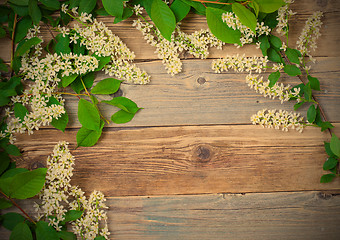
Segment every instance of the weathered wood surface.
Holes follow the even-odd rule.
[[[232,194],[217,194],[207,195],[179,196],[133,197],[126,197],[108,198],[107,205],[109,206],[108,221],[112,239],[200,239],[204,240],[217,239],[249,239],[254,240],[259,239],[263,240],[279,239],[322,240],[326,239],[333,240],[339,239],[340,231],[339,225],[340,219],[340,194],[336,194],[317,192],[282,192],[280,193]],[[26,201],[21,204],[28,212],[34,216],[32,205],[34,201]],[[3,234],[0,239],[8,239],[9,231],[1,229]]]
[[[105,129],[99,144],[91,148],[80,148],[71,151],[76,158],[75,173],[72,180],[87,191],[100,190],[108,196],[183,194],[219,193],[224,192],[240,193],[249,192],[261,192],[340,189],[340,178],[328,184],[320,184],[320,178],[323,173],[322,166],[326,158],[322,141],[330,140],[327,132],[321,133],[319,129],[311,128],[307,129],[301,134],[295,131],[285,132],[272,129],[263,129],[259,126],[247,125],[218,125],[216,126],[198,126],[135,128],[111,128]],[[71,149],[75,149],[75,130],[69,128],[64,134],[56,130],[43,129],[30,136],[23,135],[18,138],[18,145],[24,152],[22,158],[17,159],[18,165],[32,168],[45,165],[46,158],[52,151],[54,146],[58,141],[63,140],[70,142]],[[338,136],[340,124],[335,124]]]
[[[120,94],[131,99],[144,109],[137,114],[132,121],[123,126],[152,126],[206,124],[226,124],[249,123],[251,115],[264,108],[271,109],[283,109],[292,111],[295,101],[281,104],[279,100],[274,100],[264,97],[248,87],[245,79],[247,74],[242,74],[231,71],[221,74],[214,73],[211,67],[212,60],[183,60],[183,72],[174,77],[167,74],[160,61],[147,62],[138,64],[139,67],[149,72],[152,77],[151,83],[147,85],[140,85],[122,84]],[[328,119],[334,122],[340,121],[340,113],[339,109],[340,95],[339,75],[340,71],[340,58],[327,57],[320,57],[311,71],[311,75],[320,78],[322,92],[314,92],[324,109]],[[77,119],[77,110],[78,98],[70,96],[65,96],[68,113],[72,116],[69,127],[79,127],[80,125]],[[103,114],[109,119],[118,109],[110,105],[100,104]],[[284,74],[280,81],[286,84],[296,85],[302,82],[296,77],[290,77]],[[299,111],[304,114],[308,108],[308,104]],[[107,77],[103,74],[99,74],[97,80]],[[113,127],[119,127],[123,125],[109,124]],[[268,77],[269,73],[260,76]]]
[[[290,46],[294,47],[297,39],[308,17],[311,16],[314,11],[324,11],[324,16],[323,21],[324,25],[321,31],[322,36],[319,40],[318,48],[314,54],[316,56],[330,56],[335,57],[340,55],[340,50],[337,46],[337,44],[340,40],[340,35],[338,34],[340,27],[340,2],[336,0],[301,0],[291,5],[293,10],[297,12],[297,13],[292,20],[292,25],[290,35]],[[136,56],[136,60],[157,59],[157,55],[155,53],[155,48],[146,43],[142,36],[142,34],[132,26],[132,18],[117,24],[113,24],[113,17],[99,17],[98,19],[104,22],[107,26],[111,28],[113,32],[123,40],[131,50],[135,52]],[[244,53],[249,56],[258,55],[262,53],[253,46],[246,46],[242,48],[236,48],[231,45],[224,47],[224,51],[212,49],[209,58],[214,58],[223,57],[227,54],[242,54]],[[183,21],[182,30],[188,33],[207,28],[205,17],[192,14]],[[1,39],[0,44],[2,54],[0,55],[5,61],[9,61],[10,57],[10,48],[6,47],[10,44],[9,40]],[[41,26],[41,34],[45,40],[52,39],[47,27]],[[186,57],[191,58],[191,55],[186,55]]]

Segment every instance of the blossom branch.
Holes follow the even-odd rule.
[[[14,41],[16,28],[17,20],[17,14],[15,13],[14,19],[12,32],[11,47],[11,64],[10,62],[11,70],[11,75],[12,77],[14,72],[13,69],[13,63],[14,55],[15,47],[15,43]]]

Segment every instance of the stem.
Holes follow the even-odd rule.
[[[26,217],[28,220],[35,224],[37,223],[22,209],[15,201],[0,190],[0,193],[6,198],[11,201],[13,205],[17,207]]]
[[[10,65],[11,69],[11,75],[12,77],[14,72],[13,69],[13,61],[14,57],[15,45],[14,41],[16,28],[17,20],[17,14],[15,14],[14,19],[12,32],[11,47],[11,61]]]
[[[312,98],[315,104],[317,104],[320,110],[320,112],[324,120],[325,121],[327,122],[328,121],[323,109],[315,96],[312,93]],[[288,58],[285,54],[281,52],[281,53],[285,59],[290,65],[291,63]],[[306,85],[306,84],[302,76],[300,75],[298,75],[298,77],[303,84]],[[332,137],[332,130],[329,128],[328,129],[329,133]]]

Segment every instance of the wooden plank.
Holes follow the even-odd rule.
[[[108,198],[107,203],[109,207],[108,218],[109,229],[111,233],[110,239],[213,239],[302,239],[325,239],[334,240],[339,238],[340,230],[338,226],[340,219],[340,195],[317,192],[282,192],[280,193],[234,194],[224,194],[181,196],[135,197],[126,197]],[[33,200],[20,202],[21,206],[33,215]],[[0,228],[0,239],[8,239],[9,232],[3,228]]]
[[[106,128],[100,141],[95,147],[74,149],[76,145],[76,129],[69,129],[64,133],[55,130],[43,129],[30,136],[22,135],[18,137],[17,145],[24,151],[23,156],[17,159],[18,166],[32,168],[45,165],[46,157],[50,155],[55,144],[59,141],[64,140],[68,141],[76,159],[75,172],[73,179],[74,183],[81,186],[85,191],[101,190],[108,196],[190,194],[229,192],[233,193],[312,190],[325,190],[340,189],[340,178],[328,184],[322,184],[318,181],[324,172],[321,168],[327,156],[322,143],[330,138],[327,132],[321,133],[319,129],[313,128],[308,128],[301,134],[295,131],[288,133],[272,129],[263,129],[259,126],[245,125],[219,125],[215,126],[199,126],[161,127],[121,129],[115,128]],[[335,134],[340,135],[339,124],[335,124]]]
[[[338,32],[339,28],[340,16],[338,13],[340,10],[340,2],[335,0],[329,1],[324,0],[318,1],[302,0],[292,4],[292,9],[297,12],[292,21],[290,37],[290,44],[293,43],[293,48],[307,18],[312,15],[314,11],[323,11],[326,15],[323,19],[324,25],[321,32],[322,36],[318,41],[319,45],[317,51],[315,52],[315,56],[331,56],[335,57],[340,55],[340,49],[336,46],[340,39]],[[143,38],[141,33],[132,26],[132,18],[117,24],[113,24],[113,17],[98,17],[99,20],[104,22],[115,34],[121,38],[136,55],[136,59],[140,60],[149,59],[157,59],[157,55],[155,53],[155,48],[146,43]],[[253,46],[246,46],[240,49],[235,47],[232,44],[224,47],[223,51],[215,49],[211,50],[210,58],[216,58],[225,56],[227,54],[242,54],[244,53],[249,56],[258,55],[262,53]],[[207,28],[205,17],[192,14],[183,21],[182,28],[184,32],[191,33],[194,31]],[[1,52],[1,56],[5,61],[9,61],[10,57],[10,41],[7,39],[1,39],[0,42]],[[46,27],[42,26],[41,33],[46,42],[51,38],[50,34]],[[184,56],[191,58],[190,54]]]
[[[264,97],[248,87],[245,80],[246,74],[231,72],[216,75],[211,68],[211,60],[183,60],[184,71],[175,77],[168,75],[159,61],[142,63],[137,66],[147,71],[152,77],[151,83],[143,86],[122,83],[120,94],[131,99],[144,109],[137,114],[132,121],[123,126],[153,126],[207,124],[226,124],[249,123],[250,116],[263,108],[293,110],[294,101],[281,104],[279,100],[274,100]],[[322,91],[315,93],[324,109],[329,120],[335,122],[340,120],[340,112],[338,106],[340,99],[340,87],[338,79],[340,68],[340,58],[329,58],[319,58],[311,71],[311,75],[319,78]],[[71,117],[70,127],[80,127],[76,116],[78,99],[72,96],[65,96],[67,109]],[[115,107],[105,104],[99,104],[104,116],[110,119],[111,115],[117,111]],[[290,77],[284,74],[281,80],[283,83],[295,85],[301,83],[297,77]],[[301,113],[305,114],[309,105],[300,109]],[[99,74],[97,80],[107,77],[103,74]],[[117,127],[122,125],[111,124],[110,126]],[[260,75],[267,77],[269,73]]]

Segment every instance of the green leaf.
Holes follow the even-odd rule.
[[[13,212],[8,212],[10,213],[3,214],[2,217],[2,226],[11,231],[20,223],[24,222],[25,221],[25,217],[24,217],[20,214]]]
[[[23,168],[15,168],[7,170],[5,173],[4,172],[0,179],[2,179],[9,178],[21,173],[27,172],[30,170]]]
[[[98,111],[94,105],[86,100],[82,99],[79,100],[78,109],[78,117],[79,121],[82,125],[84,127],[90,130],[100,131],[100,116]]]
[[[312,99],[312,92],[310,84],[310,82],[308,82],[304,87],[304,96],[307,101],[311,101]]]
[[[320,126],[321,128],[321,130],[322,132],[328,129],[331,129],[335,127],[329,122],[327,121],[325,122],[321,122]]]
[[[128,8],[124,8],[122,17],[115,17],[114,21],[113,23],[115,24],[127,19],[131,17],[133,14],[134,13],[132,9],[131,11],[131,9],[127,7]]]
[[[61,77],[61,82],[63,87],[66,87],[72,83],[78,76],[78,74],[72,74],[68,76],[65,76]]]
[[[311,89],[313,89],[319,91],[320,91],[320,83],[318,79],[319,78],[312,77],[309,75],[308,74],[308,79],[310,83],[311,87]]]
[[[11,234],[9,239],[12,240],[33,240],[33,237],[31,231],[29,227],[26,223],[22,222],[18,224],[14,227],[14,228]]]
[[[151,14],[150,16],[152,20],[158,29],[161,33],[163,37],[169,41],[171,41],[171,36],[176,27],[176,20],[175,16],[166,3],[161,0],[153,0],[151,6]]]
[[[262,52],[263,56],[267,56],[267,51],[270,47],[270,42],[269,44],[268,36],[264,35],[262,35],[259,37],[260,47],[260,48]]]
[[[94,70],[96,71],[98,71],[102,70],[103,67],[111,61],[111,56],[101,57],[99,57],[95,55],[92,55],[98,60],[99,64],[98,62],[98,68]]]
[[[8,66],[4,63],[0,63],[0,71],[3,72],[8,72]]]
[[[95,11],[96,14],[102,16],[109,16],[110,14],[106,12],[106,11],[103,6],[102,8],[100,8],[96,10]]]
[[[112,122],[116,123],[117,124],[127,123],[128,122],[132,120],[135,114],[127,112],[123,110],[119,110],[119,111],[112,115],[111,118]]]
[[[86,47],[84,45],[80,45],[80,43],[78,40],[76,44],[73,43],[73,48],[72,46],[73,53],[77,54],[78,55],[85,55]]]
[[[271,61],[279,63],[282,63],[282,59],[279,53],[273,48],[269,48],[267,51],[268,59]]]
[[[192,7],[196,10],[196,13],[202,15],[206,15],[206,9],[205,5],[201,4],[203,3],[196,2],[189,0],[182,0],[183,2]]]
[[[316,109],[314,105],[312,104],[309,108],[307,112],[307,119],[309,123],[313,123],[315,121],[316,115]]]
[[[91,13],[94,8],[95,8],[97,0],[80,0],[79,5],[79,13],[85,12],[87,13]]]
[[[6,31],[2,28],[4,27],[0,26],[0,38],[2,38],[6,36]]]
[[[13,9],[14,13],[16,13],[19,15],[17,16],[23,16],[21,17],[27,16],[29,15],[28,6],[21,6],[14,4],[11,3],[9,4],[12,9]],[[12,23],[11,24],[9,24],[11,31],[12,29],[13,23]],[[9,20],[8,22],[10,23],[10,18],[9,16]],[[13,20],[14,18],[14,14],[13,15]]]
[[[15,117],[17,117],[21,119],[22,120],[24,120],[24,118],[28,113],[28,111],[26,107],[25,107],[20,103],[15,103],[14,106],[14,111]]]
[[[70,0],[69,3],[70,1],[69,8],[70,9],[71,9],[79,6],[80,2],[80,0]]]
[[[282,43],[281,39],[273,35],[270,35],[269,40],[272,46],[273,46],[278,49],[280,49],[282,47]]]
[[[33,21],[33,24],[38,25],[42,17],[42,15],[39,7],[38,6],[38,1],[36,0],[29,0],[28,11],[29,9],[29,14],[31,17]]]
[[[29,0],[8,0],[8,2],[10,2],[20,6],[27,6],[29,2]]]
[[[98,236],[93,240],[104,240],[107,239],[103,236]]]
[[[254,1],[249,3],[249,7],[251,7],[253,9],[256,16],[257,17],[258,17],[260,9],[260,8],[257,2]]]
[[[21,66],[21,61],[19,57],[14,57],[13,60],[12,65],[12,69],[13,69],[15,73],[19,73]]]
[[[103,102],[117,107],[127,112],[134,114],[140,109],[137,105],[136,103],[129,99],[125,97],[116,97],[109,101],[101,101]]]
[[[255,33],[256,31],[257,20],[254,14],[248,9],[244,6],[238,3],[233,3],[232,6],[232,10],[236,15],[238,17],[242,24],[248,27]]]
[[[285,65],[284,68],[285,73],[286,73],[290,76],[297,76],[302,74],[301,71],[297,66],[293,65]]]
[[[0,198],[0,209],[5,209],[9,208],[13,206],[12,202],[9,201],[3,198]]]
[[[56,231],[53,227],[48,225],[48,223],[43,221],[40,221],[36,223],[36,239],[39,240],[59,240],[59,239],[58,235]]]
[[[325,150],[328,156],[331,157],[336,157],[332,151],[331,152],[330,143],[328,142],[324,142],[324,144]]]
[[[101,126],[99,130],[100,131],[91,130],[84,127],[80,128],[76,136],[77,142],[77,147],[81,146],[85,147],[89,147],[95,145],[98,141],[102,133],[102,130],[104,126],[104,121],[101,121]]]
[[[94,72],[90,72],[88,73],[82,77],[83,82],[85,86],[87,89],[92,87],[95,78],[95,74]],[[81,81],[80,77],[79,76],[76,80],[71,83],[71,87],[75,92],[79,94],[83,89],[84,91],[84,87]]]
[[[112,78],[106,78],[97,83],[92,89],[91,92],[93,94],[112,94],[118,91],[119,88],[122,81]]]
[[[282,0],[256,0],[257,4],[258,3],[260,10],[260,12],[269,13],[275,12],[277,10],[286,3]]]
[[[332,152],[339,158],[340,158],[340,141],[338,137],[334,134],[332,134],[332,137],[330,143],[330,147]]]
[[[71,53],[71,48],[69,47],[70,41],[68,34],[67,36],[66,34],[64,38],[62,34],[58,34],[56,37],[57,42],[55,46],[55,52],[59,54],[62,53]]]
[[[299,56],[297,52],[296,53],[295,49],[287,48],[285,52],[285,53],[287,56],[290,62],[297,64],[300,64]]]
[[[39,168],[32,171],[26,172],[21,173],[9,178],[6,178],[11,180],[9,184],[9,192],[5,192],[7,195],[13,198],[20,199],[26,199],[34,196],[38,194],[41,190],[45,183],[45,178],[47,170],[46,168]],[[4,179],[0,179],[0,186],[2,185],[1,182],[5,180]]]
[[[41,39],[37,37],[32,37],[34,38],[29,39],[18,48],[15,53],[15,56],[21,56],[28,52],[32,47],[38,44],[42,41]]]
[[[10,159],[7,153],[3,152],[0,152],[0,174],[2,174],[8,167],[10,163]]]
[[[276,82],[277,82],[280,77],[280,75],[281,75],[279,71],[278,71],[271,73],[268,78],[270,80],[269,87],[273,87]]]
[[[328,183],[332,181],[336,176],[335,174],[326,174],[322,176],[320,180],[320,183]]]
[[[14,40],[16,44],[17,43],[19,42],[27,35],[28,29],[32,27],[32,21],[30,17],[27,16],[23,18],[17,23],[16,28]]]
[[[208,25],[208,26],[211,31],[217,38],[226,43],[235,43],[240,44],[240,40],[241,34],[239,30],[234,30],[226,25],[222,20],[222,15],[225,11],[219,9],[208,7],[207,6],[206,13],[206,17]]]
[[[10,155],[15,156],[20,156],[21,154],[19,148],[17,146],[10,144],[9,144],[4,147],[4,148],[6,152]]]
[[[65,112],[65,113],[61,115],[58,119],[53,119],[51,123],[51,125],[57,129],[62,130],[60,131],[64,132],[68,123],[69,119],[67,112]]]
[[[123,14],[123,8],[124,10],[123,1],[121,0],[102,0],[102,2],[103,6],[107,13],[108,13],[113,16],[117,17],[122,18]]]
[[[58,232],[57,233],[59,238],[63,240],[77,240],[77,238],[75,234],[71,232],[64,231],[60,231]]]
[[[66,218],[60,223],[63,225],[68,222],[75,221],[75,220],[80,218],[82,216],[83,212],[84,211],[76,210],[70,210],[66,212],[64,217]]]
[[[337,166],[338,162],[338,160],[337,159],[333,157],[329,157],[325,162],[323,166],[323,170],[329,170]]]
[[[170,8],[174,14],[177,22],[179,22],[186,17],[189,12],[191,7],[182,1],[180,0],[176,0],[171,4]]]
[[[59,10],[60,8],[60,2],[55,0],[39,0],[40,2],[50,10]]]

